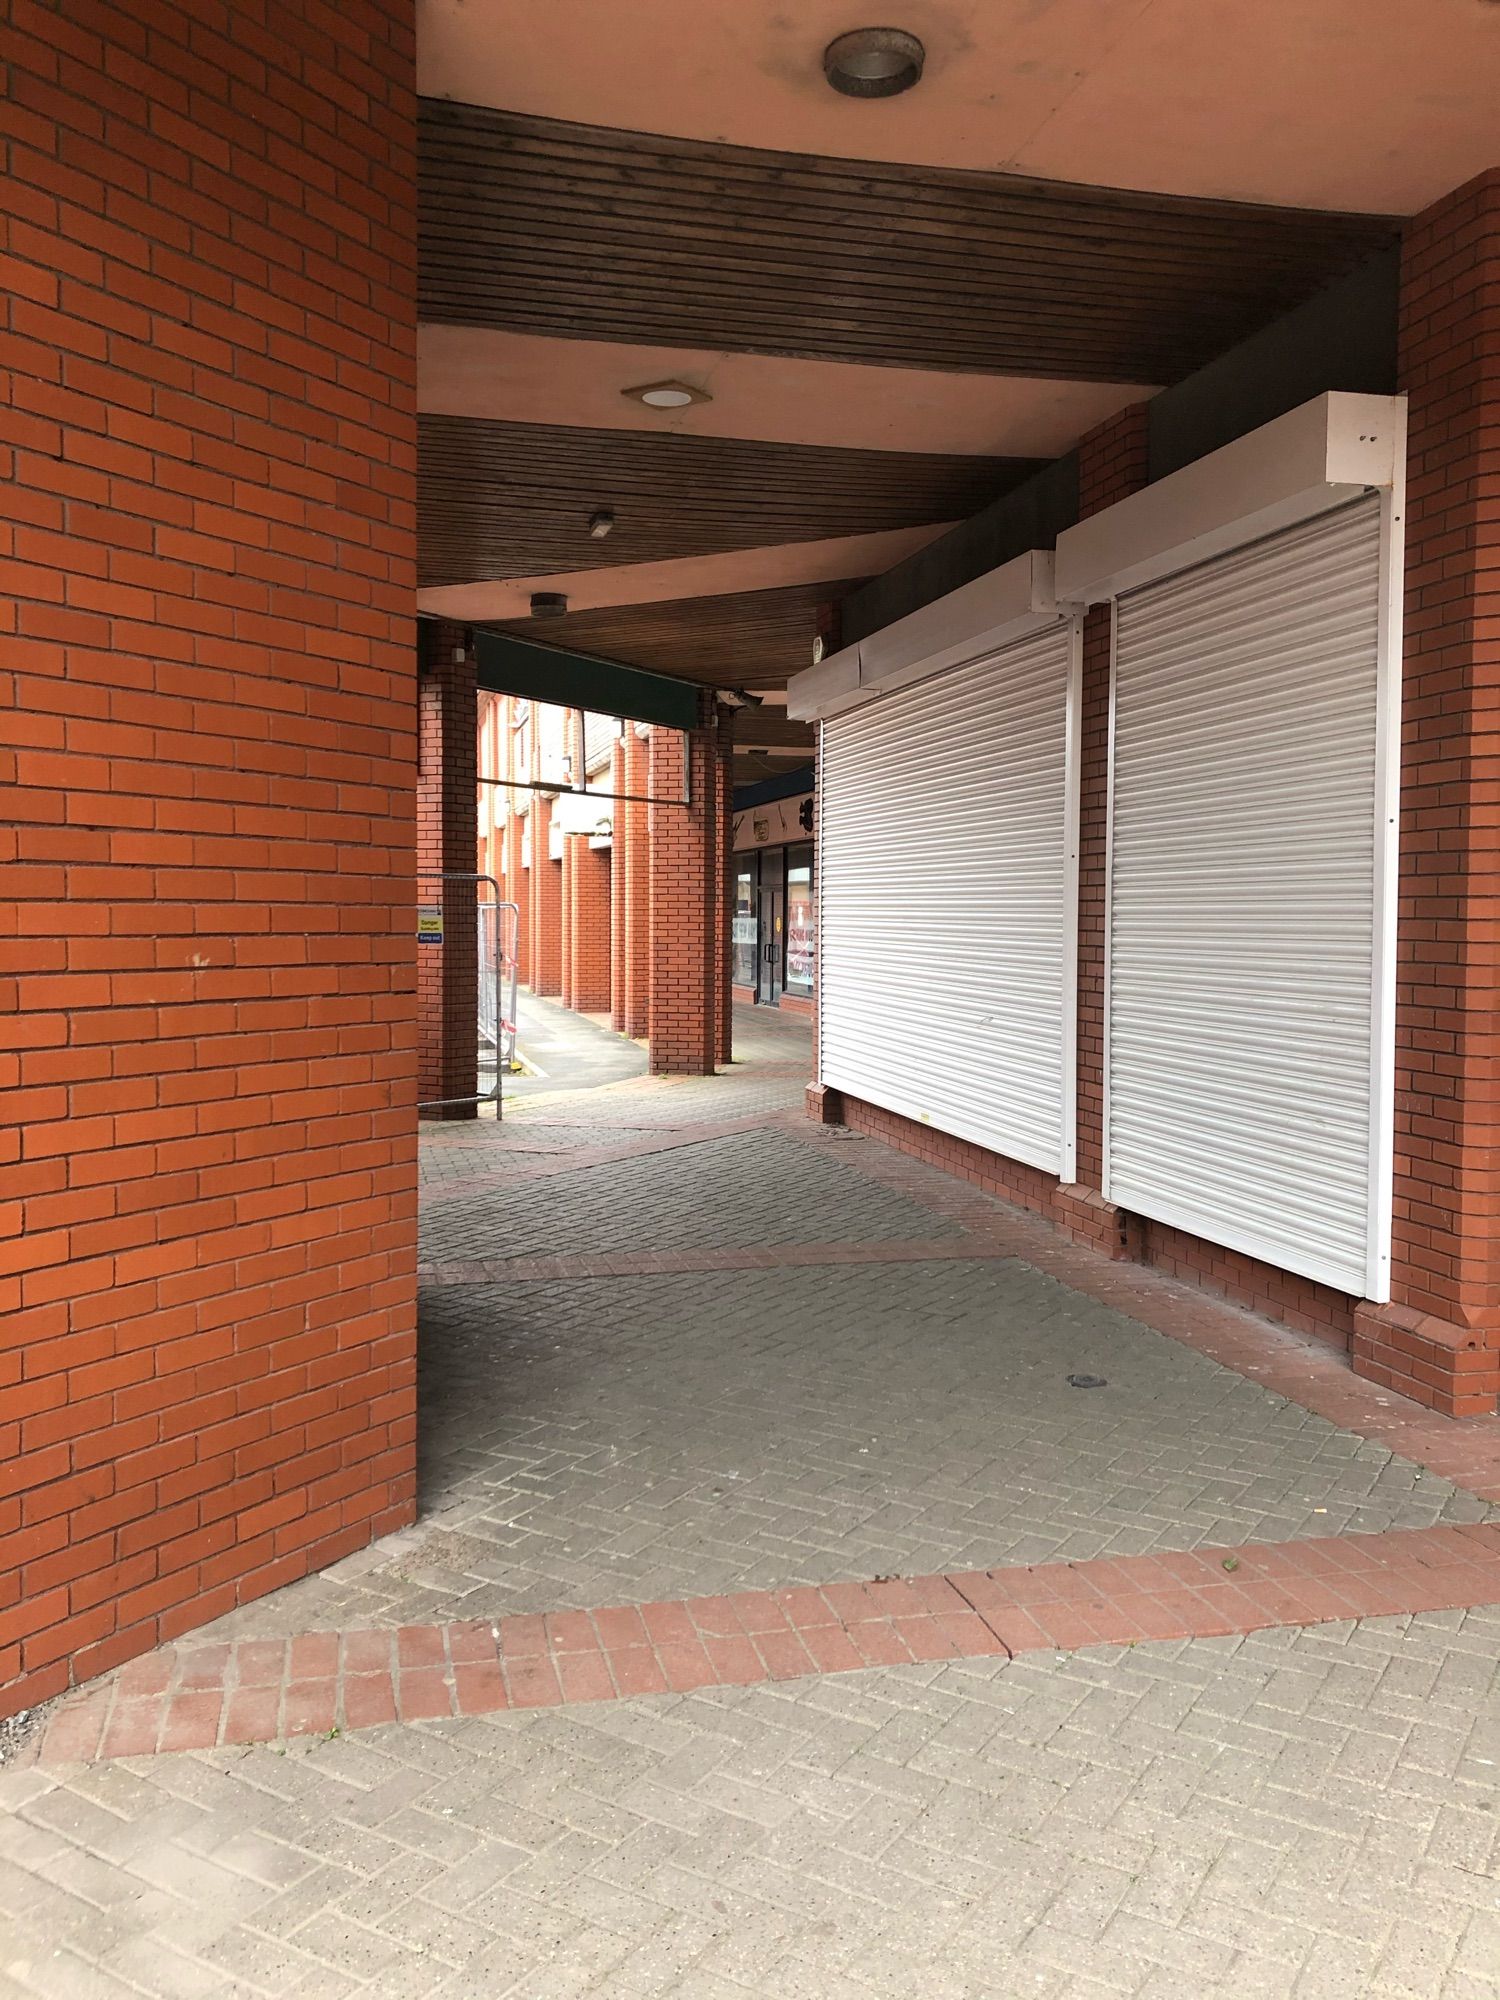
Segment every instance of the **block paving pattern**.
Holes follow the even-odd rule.
[[[163,1648],[56,1707],[39,1754],[48,1763],[265,1741],[392,1721],[608,1700],[715,1685],[740,1686],[873,1666],[1073,1648],[1102,1641],[1205,1637],[1405,1611],[1452,1610],[1500,1602],[1500,1524],[1033,1567],[826,1585],[474,1622]]]
[[[1238,1637],[927,1663],[825,1677],[376,1728],[360,1736],[0,1773],[0,1994],[7,2000],[121,2000],[128,1995],[403,2000],[911,2000],[1247,2000],[1493,2000],[1497,1989],[1500,1714],[1495,1682],[1500,1614],[1471,1612],[1385,1618]]]
[[[789,1031],[757,1021],[757,1060],[726,1079],[647,1079],[529,1096],[502,1120],[426,1134],[422,1521],[54,1705],[0,1776],[0,1999],[513,1995],[523,2000],[1015,2000],[1015,1995],[1500,2000],[1500,1425],[1451,1426],[1356,1381],[1338,1357],[1135,1266],[1110,1266],[983,1194],[873,1142],[805,1123]],[[683,1217],[731,1210],[760,1228],[704,1224],[695,1245]],[[511,1236],[473,1244],[475,1199]]]
[[[812,1149],[789,1133],[760,1128],[525,1182],[491,1172],[486,1185],[471,1187],[462,1201],[447,1199],[431,1206],[423,1222],[423,1262],[482,1256],[518,1258],[584,1249],[595,1255],[634,1250],[672,1250],[749,1245],[773,1248],[808,1241],[809,1230],[825,1229],[845,1244],[940,1235],[953,1228],[896,1191],[863,1180],[838,1154]]]

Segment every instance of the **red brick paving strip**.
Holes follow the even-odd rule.
[[[498,1620],[170,1647],[138,1659],[55,1709],[37,1753],[48,1764],[253,1743],[403,1721],[613,1699],[718,1685],[737,1686],[880,1666],[1135,1642],[1238,1634],[1274,1627],[1500,1603],[1500,1522],[875,1581],[751,1592],[598,1610],[510,1616]]]

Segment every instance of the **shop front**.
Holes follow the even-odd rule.
[[[817,977],[812,777],[810,771],[737,793],[734,826],[734,893],[731,914],[732,979],[736,999],[811,1014]],[[778,796],[763,796],[774,788]]]

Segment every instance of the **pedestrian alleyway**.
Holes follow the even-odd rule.
[[[967,1185],[802,1115],[809,1024],[741,1008],[733,1071],[713,1079],[614,1077],[597,1028],[535,1005],[526,1023],[549,1058],[494,1118],[424,1129],[421,1514],[418,1524],[66,1699],[0,1780],[0,1995],[507,1996],[523,2000],[912,2000],[1115,1995],[1484,2000],[1500,1994],[1500,1425],[1455,1426],[1355,1380],[1339,1358],[1132,1266],[1108,1266]]]

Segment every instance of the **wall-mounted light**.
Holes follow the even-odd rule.
[[[856,29],[836,37],[824,51],[823,66],[826,80],[838,93],[855,98],[884,98],[903,93],[921,80],[926,55],[921,41],[906,31],[884,27]]]
[[[596,540],[606,539],[615,526],[615,516],[612,509],[602,508],[597,510],[589,517],[588,530],[590,537]]]
[[[660,410],[673,410],[711,401],[709,392],[679,380],[674,379],[627,388],[620,393],[650,408]]]

